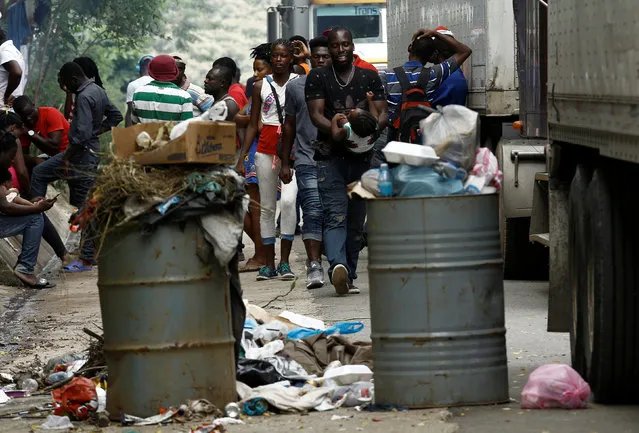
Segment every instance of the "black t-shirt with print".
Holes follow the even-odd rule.
[[[332,67],[313,68],[308,75],[305,87],[306,102],[323,98],[325,102],[324,116],[330,121],[337,113],[346,113],[355,108],[359,108],[369,111],[367,96],[367,92],[373,92],[373,101],[384,101],[386,98],[383,85],[378,74],[372,70],[355,67],[353,78],[347,86],[341,87],[336,80]],[[344,143],[333,143],[331,135],[318,130],[318,141],[322,142],[316,154],[316,159],[322,159],[333,156],[356,156],[348,151]]]

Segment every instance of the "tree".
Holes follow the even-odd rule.
[[[148,46],[152,37],[162,37],[161,32],[166,0],[136,0],[134,4],[129,0],[51,0],[51,14],[41,28],[35,30],[29,49],[31,62],[28,89],[33,95],[36,104],[42,102],[48,105],[59,105],[64,98],[57,83],[57,72],[62,64],[79,56],[92,56],[100,68],[103,78],[114,74],[113,65],[136,58],[133,50]]]

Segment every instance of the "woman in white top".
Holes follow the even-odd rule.
[[[296,226],[296,207],[297,185],[295,181],[282,185],[280,205],[281,211],[281,260],[279,266],[275,269],[275,236],[276,232],[275,215],[277,198],[278,178],[281,164],[277,155],[277,145],[281,137],[285,103],[285,89],[288,82],[299,76],[292,72],[294,47],[290,41],[281,38],[272,44],[270,58],[272,73],[254,84],[252,95],[253,106],[261,109],[252,109],[250,122],[247,128],[237,167],[238,173],[243,174],[245,169],[243,162],[251,144],[258,133],[258,124],[261,119],[263,126],[260,132],[255,162],[261,201],[260,230],[262,239],[266,252],[266,265],[259,270],[257,280],[273,279],[279,276],[285,280],[293,280],[295,276],[290,267],[289,258]]]

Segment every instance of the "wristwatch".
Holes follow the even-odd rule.
[[[35,133],[34,130],[29,130],[28,133],[29,136],[32,137],[36,134]]]

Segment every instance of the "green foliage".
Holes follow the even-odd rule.
[[[124,98],[123,85],[135,77],[135,64],[142,48],[148,46],[150,40],[161,36],[166,0],[76,0],[52,0],[52,11],[49,18],[40,29],[36,30],[30,48],[30,75],[27,92],[36,98],[39,105],[61,106],[64,102],[64,95],[57,84],[57,73],[61,65],[79,56],[89,56],[96,62],[110,97],[118,106],[123,106]]]

